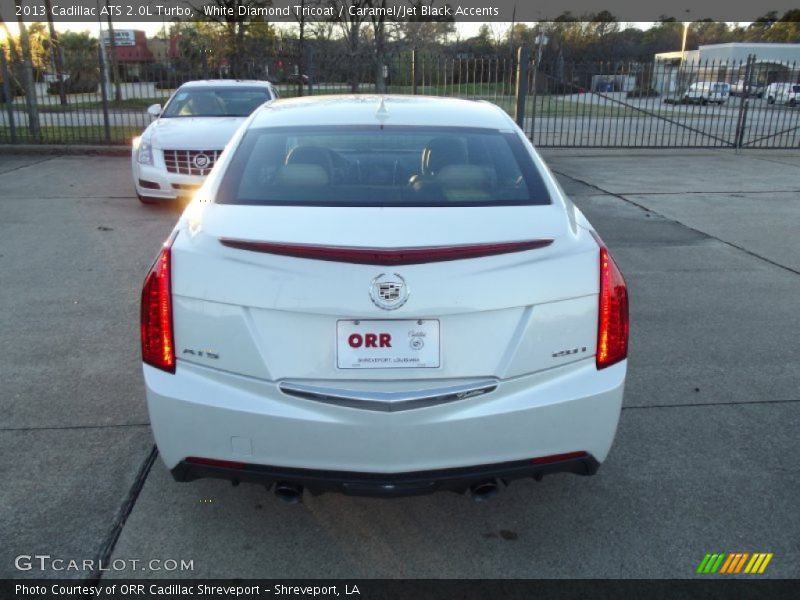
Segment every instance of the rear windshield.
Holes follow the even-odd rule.
[[[723,93],[727,91],[728,91],[728,84],[714,84],[713,89],[714,92]]]
[[[248,131],[235,153],[221,184],[217,199],[219,203],[257,205],[403,206],[502,205],[550,204],[550,198],[544,183],[521,140],[514,133],[474,128],[375,126],[264,128]]]
[[[175,95],[167,105],[161,117],[192,117],[231,116],[242,117],[247,116],[259,106],[272,98],[267,88],[263,87],[194,87],[178,90]]]

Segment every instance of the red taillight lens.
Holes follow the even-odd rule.
[[[530,460],[531,462],[538,465],[543,464],[549,464],[569,460],[588,457],[588,453],[584,451],[579,451],[575,452],[571,452],[534,458]]]
[[[629,329],[628,300],[626,283],[620,271],[602,240],[594,233],[595,238],[600,246],[600,283],[598,333],[596,353],[596,363],[597,369],[602,369],[624,360],[627,356]]]
[[[152,366],[171,373],[175,373],[175,355],[172,316],[171,289],[171,246],[175,236],[174,234],[164,245],[145,279],[142,293],[141,312],[141,336],[143,361]]]
[[[203,457],[189,457],[185,459],[188,463],[232,469],[244,469],[247,465],[241,462],[205,458]]]

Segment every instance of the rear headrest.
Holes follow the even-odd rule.
[[[466,145],[462,139],[454,137],[438,137],[429,141],[422,154],[422,173],[426,175],[432,175],[437,173],[444,167],[448,165],[460,164],[464,164],[468,163],[468,155]]]
[[[331,168],[332,163],[329,150],[325,148],[310,146],[299,146],[292,149],[286,157],[285,164],[311,164],[318,165],[328,170]]]
[[[493,186],[494,172],[491,168],[477,165],[460,164],[444,166],[435,178],[435,182],[439,185],[442,192],[446,199],[450,201],[481,201],[490,199],[490,191]]]
[[[275,177],[274,183],[278,185],[295,186],[324,186],[330,184],[330,179],[327,170],[321,166],[314,164],[288,164],[281,167]]]

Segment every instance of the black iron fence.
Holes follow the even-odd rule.
[[[271,80],[282,97],[348,93],[382,93],[450,96],[493,102],[515,118],[534,144],[545,147],[641,147],[794,148],[800,144],[800,66],[763,60],[753,55],[742,61],[690,62],[679,59],[646,63],[591,63],[539,62],[525,46],[511,56],[484,56],[432,54],[412,50],[389,53],[380,62],[371,57],[308,52],[300,64],[293,56],[275,55],[245,66],[250,77]],[[25,89],[22,65],[0,58],[3,110],[0,119],[0,143],[127,144],[151,122],[147,106],[165,103],[180,84],[195,79],[229,77],[228,68],[201,63],[187,66],[187,60],[158,63],[120,63],[114,73],[101,52],[90,58],[86,72],[66,73],[63,77],[37,72],[29,89]]]

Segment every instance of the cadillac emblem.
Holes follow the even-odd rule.
[[[399,274],[395,273],[390,275],[384,273],[377,276],[372,282],[370,288],[370,298],[376,306],[385,310],[394,310],[404,305],[408,299],[409,293],[409,288],[405,281]]]

